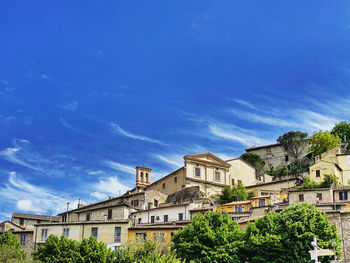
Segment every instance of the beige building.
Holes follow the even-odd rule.
[[[342,150],[345,149],[340,147],[336,147],[322,154],[315,157],[315,163],[309,167],[309,171],[310,175],[310,179],[314,181],[319,182],[323,181],[325,174],[329,174],[337,176],[341,185],[349,185],[350,179],[350,154]]]
[[[255,168],[240,159],[235,159],[227,161],[227,162],[210,153],[203,153],[201,154],[197,154],[184,156],[184,167],[183,167],[164,177],[146,187],[146,189],[156,189],[169,195],[175,192],[188,187],[198,186],[206,198],[213,198],[219,195],[224,186],[231,186],[240,182],[246,185],[252,185],[258,182],[255,175]]]

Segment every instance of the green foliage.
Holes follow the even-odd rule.
[[[321,154],[333,148],[338,146],[340,142],[340,139],[337,134],[333,134],[328,131],[323,132],[319,131],[320,132],[315,132],[310,139],[311,143],[311,147],[310,148],[313,153],[313,157]]]
[[[334,175],[328,174],[323,174],[324,178],[322,182],[318,183],[318,182],[313,181],[307,176],[304,177],[304,181],[302,185],[296,188],[299,189],[306,189],[325,188],[329,188],[338,186],[339,184],[338,178]]]
[[[253,166],[255,167],[256,171],[256,176],[259,176],[263,174],[263,170],[265,166],[265,162],[262,160],[260,156],[254,153],[252,153],[248,152],[241,155],[240,158],[247,162]]]
[[[302,160],[297,160],[293,162],[286,166],[282,165],[280,165],[270,170],[271,171],[266,171],[266,174],[268,174],[274,177],[275,178],[281,178],[282,176],[286,176],[288,175],[293,176],[297,176],[303,173],[308,171],[309,167],[309,161],[306,160],[308,159],[304,159]]]
[[[21,246],[16,236],[10,231],[7,231],[0,235],[0,246],[1,254],[5,254],[12,260],[16,260],[20,261],[26,259],[26,253],[25,251],[21,249]],[[3,261],[6,262],[8,261]]]
[[[311,242],[316,235],[320,247],[326,249],[334,249],[333,241],[335,241],[337,255],[341,254],[340,246],[341,242],[335,226],[330,224],[326,215],[312,205],[304,203],[288,207],[278,214],[273,212],[259,219],[247,227],[245,236],[246,242],[243,250],[244,260],[253,263],[282,263],[286,262],[299,263],[310,263],[310,256],[308,251],[312,249]],[[330,257],[321,257],[319,260],[323,263],[330,262]]]
[[[158,243],[151,241],[143,241],[139,239],[134,239],[129,242],[121,247],[116,252],[116,257],[115,262],[118,263],[135,263],[133,262],[140,263],[149,263],[153,262],[160,263],[181,263],[181,260],[177,259],[175,253],[176,252],[166,251],[164,244]]]
[[[105,263],[114,262],[115,254],[115,252],[107,248],[106,244],[102,242],[98,242],[95,238],[91,237],[88,239],[84,239],[80,244],[79,250],[81,259],[83,260],[80,262],[89,263]]]
[[[286,151],[296,160],[300,158],[303,151],[308,144],[308,140],[306,140],[308,135],[308,134],[303,132],[297,131],[291,131],[284,134],[277,139],[277,142],[281,144]]]
[[[304,181],[302,185],[296,188],[299,189],[310,189],[321,188],[321,187],[320,183],[318,183],[314,181],[311,180],[310,177],[306,176],[304,177]]]
[[[176,232],[173,237],[174,247],[176,253],[179,257],[187,260],[187,261],[207,263],[224,263],[228,262],[233,263],[237,263],[241,262],[239,258],[239,250],[244,243],[243,238],[243,231],[239,228],[238,224],[227,215],[220,212],[209,212],[204,215],[200,214],[196,215],[186,227]]]
[[[38,247],[37,251],[33,251],[32,255],[34,259],[42,261],[44,263],[110,263],[114,262],[115,253],[107,248],[106,244],[99,242],[95,239],[91,237],[80,242],[68,239],[63,235],[59,238],[54,235],[50,235],[46,241],[44,245]]]
[[[339,184],[338,178],[334,175],[328,174],[324,174],[324,178],[323,181],[320,186],[323,188],[329,188],[338,186]]]
[[[23,253],[17,249],[14,248],[9,246],[1,246],[0,249],[0,263],[30,263],[34,262],[28,259],[24,258],[23,257]]]
[[[247,200],[255,196],[255,191],[247,191],[244,185],[240,183],[238,183],[238,185],[232,187],[226,186],[222,189],[222,193],[221,194],[217,199],[217,200],[220,204],[229,203],[235,201],[240,201]]]
[[[350,123],[348,123],[344,121],[341,122],[335,125],[331,132],[333,135],[337,135],[342,141],[344,141],[346,137],[346,141],[349,141],[350,137]]]

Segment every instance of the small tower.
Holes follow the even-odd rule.
[[[144,167],[137,166],[136,169],[136,187],[145,187],[151,184],[151,173],[152,169]]]

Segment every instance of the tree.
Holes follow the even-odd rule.
[[[320,183],[318,183],[310,179],[310,177],[306,176],[304,177],[304,181],[302,185],[296,188],[299,189],[310,189],[321,188]]]
[[[175,233],[172,240],[174,243],[174,249],[179,257],[188,260],[186,261],[209,263],[237,263],[241,262],[239,256],[239,249],[244,245],[243,236],[243,232],[235,221],[233,221],[229,215],[219,212],[209,212],[204,215],[200,214],[196,215],[188,225]]]
[[[255,167],[256,171],[256,176],[259,176],[264,173],[263,172],[265,165],[265,161],[262,160],[260,156],[254,153],[252,153],[248,152],[241,155],[240,158],[247,162],[253,166]]]
[[[321,188],[329,188],[338,186],[339,184],[338,178],[334,175],[328,174],[324,174],[324,178],[322,183],[320,184]]]
[[[285,262],[300,263],[310,262],[310,256],[308,251],[313,249],[311,242],[317,236],[318,244],[321,248],[334,250],[334,246],[333,242],[335,242],[336,254],[341,255],[341,240],[336,229],[335,224],[331,225],[328,220],[327,216],[311,204],[304,203],[286,207],[282,212],[278,214],[274,212],[268,214],[263,218],[258,219],[247,227],[245,239],[246,241],[243,254],[246,261],[253,263],[281,263]],[[319,260],[324,263],[330,261],[330,257],[323,257]]]
[[[131,240],[126,244],[123,244],[116,252],[116,256],[115,263],[155,263],[153,262],[160,263],[181,263],[182,261],[176,258],[175,252],[173,251],[166,250],[164,244],[148,240],[144,241],[136,238]]]
[[[221,204],[229,203],[235,201],[242,201],[247,200],[255,196],[255,191],[247,191],[244,185],[240,183],[236,184],[238,185],[232,187],[226,186],[222,189],[222,193],[221,194],[217,199],[217,201]]]
[[[44,245],[38,247],[37,251],[33,251],[32,255],[35,260],[39,260],[45,263],[110,263],[114,262],[115,253],[107,248],[106,244],[97,241],[95,238],[91,237],[80,242],[68,239],[63,235],[59,238],[54,235],[50,235],[44,244]]]
[[[311,147],[310,148],[313,153],[313,157],[321,154],[333,148],[338,146],[340,142],[340,138],[336,135],[331,134],[328,130],[324,132],[320,131],[319,132],[315,132],[310,139],[311,143]]]
[[[7,231],[0,235],[0,246],[1,254],[6,254],[8,258],[8,260],[22,260],[26,259],[26,252],[20,248],[22,247],[21,246],[16,236],[10,231]]]
[[[308,141],[307,138],[308,134],[305,132],[295,131],[291,131],[284,134],[277,139],[277,142],[281,144],[281,145],[288,153],[290,155],[295,159],[293,160],[299,160],[307,145],[308,145]]]
[[[335,125],[331,132],[333,135],[337,135],[342,141],[348,141],[350,138],[350,123],[348,123],[344,121],[341,122]]]

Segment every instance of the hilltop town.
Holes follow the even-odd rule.
[[[313,205],[326,214],[331,223],[335,223],[338,231],[343,239],[342,244],[344,259],[350,258],[350,234],[349,230],[350,220],[350,179],[350,154],[345,136],[326,146],[321,154],[315,155],[310,146],[312,139],[300,133],[290,132],[281,137],[277,144],[250,147],[245,149],[246,153],[239,158],[223,160],[209,152],[184,156],[184,166],[152,183],[152,168],[136,165],[135,172],[135,187],[118,197],[111,197],[101,202],[85,205],[79,200],[77,207],[70,208],[67,203],[67,209],[56,216],[48,216],[13,212],[11,220],[0,223],[0,233],[10,230],[16,235],[23,249],[30,253],[44,243],[49,235],[65,236],[70,239],[80,241],[91,236],[107,244],[110,249],[117,250],[120,245],[136,237],[146,240],[156,239],[164,243],[169,243],[175,231],[184,227],[198,214],[204,214],[211,210],[226,213],[242,227],[272,211],[278,212],[291,205],[305,202]],[[242,198],[225,199],[224,193],[237,186],[250,194]],[[292,137],[287,145],[284,139]],[[293,169],[297,162],[299,169]],[[290,150],[293,143],[294,151]]]

